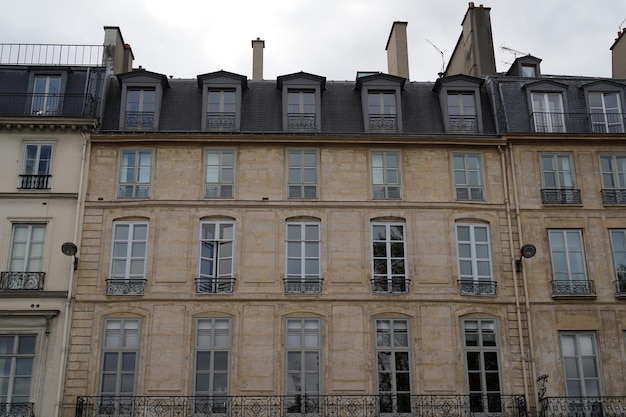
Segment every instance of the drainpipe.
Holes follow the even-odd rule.
[[[523,376],[524,396],[527,404],[529,400],[528,395],[528,374],[525,358],[526,354],[525,352],[523,330],[521,315],[522,315],[521,311],[518,287],[517,275],[515,265],[515,258],[511,255],[511,265],[513,273],[513,278],[515,299],[515,303],[517,323]],[[501,159],[501,167],[503,175],[503,189],[505,197],[505,201],[509,239],[511,254],[515,253],[514,246],[511,213],[509,189],[508,184],[508,178],[506,166],[506,156],[505,151],[500,144],[498,147]]]
[[[67,352],[69,348],[69,335],[71,320],[72,308],[74,301],[74,280],[76,272],[74,269],[74,262],[71,261],[69,271],[68,293],[65,301],[63,330],[62,341],[63,345],[61,351],[60,365],[54,416],[60,417],[62,412],[62,399],[64,383],[67,367]],[[78,192],[76,206],[74,232],[73,240],[79,248],[76,257],[80,252],[80,246],[78,240],[82,226],[81,220],[84,209],[83,202],[84,194],[83,189],[85,185],[86,159],[89,149],[89,143],[87,137],[84,132],[81,132],[82,142],[82,151]]]

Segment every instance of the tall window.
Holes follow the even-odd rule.
[[[408,320],[402,319],[379,319],[375,321],[376,329],[377,388],[378,394],[378,405],[380,413],[411,413],[411,375]]]
[[[111,264],[109,278],[107,282],[107,294],[129,294],[133,295],[138,294],[143,294],[145,287],[145,276],[148,230],[148,224],[137,222],[119,222],[114,224],[113,229],[113,235],[111,255]]]
[[[135,128],[139,129],[144,128],[151,129],[155,126],[154,122],[156,103],[156,92],[154,88],[150,89],[146,88],[129,88],[128,87],[126,101],[125,127],[130,128]]]
[[[225,89],[220,89],[218,90],[209,90],[208,95],[208,103],[207,126],[209,130],[235,130],[236,102],[236,95],[235,90]]]
[[[406,254],[405,227],[404,223],[375,222],[371,224],[372,230],[372,291],[375,293],[408,293],[409,283],[406,270]]]
[[[447,98],[448,114],[451,132],[478,133],[478,128],[476,114],[476,105],[473,92],[449,92]]]
[[[533,115],[535,132],[566,132],[562,95],[561,93],[535,92],[531,93]]]
[[[617,204],[626,204],[626,155],[600,155],[600,166],[602,178],[602,187],[603,203],[608,205]]]
[[[39,75],[34,78],[32,105],[31,106],[31,114],[35,116],[55,116],[60,114],[61,76],[43,75]]]
[[[566,385],[566,392],[568,397],[601,396],[600,380],[596,347],[595,334],[591,332],[563,332],[560,334]]]
[[[398,151],[376,151],[371,153],[371,163],[372,187],[373,199],[401,199],[400,167],[400,155]]]
[[[396,100],[395,93],[391,91],[369,91],[368,96],[368,102],[369,130],[372,132],[393,132],[397,131],[397,119]]]
[[[100,386],[100,395],[105,397],[128,396],[134,395],[135,391],[140,334],[140,320],[135,318],[109,318],[104,321],[104,337]],[[120,415],[129,415],[122,412],[131,413],[130,404],[111,398],[112,403],[105,402],[101,407],[113,407],[118,408]]]
[[[624,116],[621,111],[620,96],[618,92],[590,92],[588,96],[589,100],[589,105],[591,116],[592,131],[595,133],[623,133],[624,129],[623,122]]]
[[[120,181],[118,195],[119,198],[149,198],[151,177],[152,154],[152,150],[125,150],[121,152],[120,175]]]
[[[235,223],[231,221],[209,221],[201,223],[200,250],[199,275],[197,282],[197,293],[229,293],[233,292],[234,283],[233,268]]]
[[[319,413],[319,400],[321,380],[320,375],[321,343],[320,320],[316,318],[287,318],[286,322],[285,349],[285,379],[285,393],[287,397],[285,401],[285,412],[290,413]]]
[[[196,323],[195,352],[194,393],[196,397],[196,412],[207,414],[221,412],[226,412],[226,397],[229,392],[229,380],[231,337],[231,324],[229,318],[197,318]],[[211,397],[205,400],[201,397]]]
[[[456,200],[484,200],[484,187],[481,163],[481,157],[479,154],[453,153],[453,165],[455,188],[455,196]]]
[[[23,173],[20,177],[20,189],[49,189],[49,183],[51,163],[52,153],[52,144],[26,144],[25,151]]]
[[[318,180],[317,176],[318,166],[318,154],[316,150],[288,150],[287,154],[288,162],[288,198],[317,198]]]
[[[206,151],[205,198],[233,198],[234,172],[234,150],[224,149],[210,149]]]
[[[493,280],[490,241],[489,234],[489,226],[482,224],[457,224],[456,229],[458,262],[459,274],[459,283],[461,294],[468,295],[495,295],[495,283]]]
[[[9,270],[15,272],[38,272],[42,271],[44,246],[46,230],[46,224],[13,224],[11,252],[9,263]]]
[[[26,403],[30,402],[30,394],[34,361],[36,348],[36,335],[20,334],[15,335],[5,334],[0,336],[0,404],[11,404]],[[27,415],[25,411],[24,414],[12,413],[9,406],[7,409],[0,409],[0,413],[8,412],[7,416],[20,415]]]
[[[285,292],[290,293],[321,293],[320,252],[320,226],[319,222],[310,221],[308,222],[288,222],[286,225],[286,269]]]
[[[316,130],[316,115],[315,92],[314,90],[289,90],[288,95],[288,130]]]
[[[555,294],[593,294],[594,290],[587,280],[582,239],[582,231],[572,229],[570,230],[549,230],[549,236],[554,283],[553,288]]]
[[[580,204],[580,194],[579,190],[575,188],[573,168],[570,154],[540,154],[543,186],[542,193],[542,200],[544,204]]]
[[[616,276],[616,292],[620,295],[626,295],[626,229],[620,229],[618,230],[611,230],[610,234],[612,246],[614,264]]]
[[[484,413],[502,411],[500,374],[499,369],[499,350],[496,329],[496,321],[492,319],[468,319],[463,321],[465,361],[470,402],[470,411]]]

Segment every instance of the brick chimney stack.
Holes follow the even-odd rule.
[[[397,21],[393,23],[386,47],[388,66],[388,73],[394,75],[409,79],[408,49],[407,34],[406,28],[408,23]]]
[[[263,80],[263,57],[264,41],[257,37],[257,40],[252,40],[253,56],[253,71],[252,80]]]

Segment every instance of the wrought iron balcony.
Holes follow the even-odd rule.
[[[211,112],[212,113],[207,113],[207,130],[221,130],[230,131],[235,130],[235,112],[219,112],[215,113]]]
[[[145,291],[146,279],[106,279],[106,295],[143,295]]]
[[[456,115],[448,117],[449,129],[450,133],[478,133],[478,127],[476,117],[475,115],[467,116]]]
[[[196,293],[201,294],[212,294],[229,293],[233,293],[234,289],[235,277],[199,277],[195,279],[196,283]]]
[[[533,112],[530,116],[530,123],[534,132],[549,133],[590,133],[604,134],[625,133],[624,124],[626,113],[607,112],[605,113],[572,113],[550,112]]]
[[[410,416],[439,417],[465,417],[477,415],[485,417],[526,417],[528,413],[524,397],[520,395],[410,395],[405,396],[385,395],[330,395],[310,396],[306,395],[288,396],[221,396],[217,397],[167,396],[134,396],[116,397],[78,396],[75,409],[75,417],[103,417],[107,416],[124,417],[140,416],[147,417],[284,417],[292,416],[335,417],[406,417]]]
[[[369,131],[374,133],[381,132],[397,132],[398,129],[397,124],[397,116],[394,114],[369,114]]]
[[[580,189],[570,188],[554,188],[552,189],[541,189],[542,203],[548,205],[563,205],[561,204],[582,205]]]
[[[322,292],[322,285],[323,279],[319,277],[308,277],[304,278],[296,277],[288,277],[283,279],[284,283],[285,293],[288,294],[318,294]]]
[[[602,199],[604,205],[626,205],[626,189],[602,189]]]
[[[626,396],[595,396],[593,397],[546,397],[540,400],[540,417],[614,417],[626,415]]]
[[[8,403],[0,402],[0,417],[34,417],[34,403]]]
[[[0,116],[22,116],[45,117],[95,117],[96,109],[96,104],[93,96],[88,94],[20,94],[4,93],[0,95]]]
[[[458,282],[461,295],[468,295],[491,296],[496,296],[496,281],[479,280],[465,279],[459,279]]]
[[[316,113],[290,113],[287,115],[288,121],[287,129],[291,131],[316,131]]]
[[[22,272],[6,271],[0,273],[0,290],[43,290],[44,284],[45,272]]]
[[[149,130],[154,128],[154,120],[155,112],[126,112],[125,117],[125,122],[124,127],[130,129],[147,129]]]
[[[27,189],[46,190],[50,189],[49,185],[49,181],[52,176],[50,175],[31,175],[23,174],[19,175],[20,179],[20,184],[18,189]]]
[[[621,276],[625,273],[621,272],[619,273],[620,277],[619,279],[614,281],[615,289],[615,297],[618,298],[626,298],[626,277]]]
[[[371,279],[372,292],[376,294],[390,293],[399,294],[397,293],[403,294],[409,292],[410,279],[403,276],[396,276],[392,277],[375,277]]]
[[[553,297],[565,296],[567,297],[571,296],[582,297],[596,297],[595,281],[585,280],[553,280],[551,283]]]

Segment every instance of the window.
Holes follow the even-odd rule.
[[[600,155],[600,166],[602,178],[602,188],[603,203],[606,205],[626,204],[626,155]]]
[[[2,272],[0,282],[0,288],[8,290],[42,290],[43,288],[45,273],[42,272],[43,266],[43,259],[46,230],[46,224],[14,224],[13,226],[8,271]]]
[[[226,404],[229,391],[229,378],[231,339],[230,319],[226,318],[197,318],[196,323],[195,352],[194,391],[196,412],[208,415],[212,413],[226,413]]]
[[[151,129],[155,127],[156,90],[152,88],[127,88],[126,103],[125,126],[127,128],[135,128],[139,129],[144,128]]]
[[[405,256],[406,250],[405,231],[405,227],[403,223],[390,223],[374,222],[372,225],[372,291],[375,293],[407,293],[409,289],[409,282],[406,271],[406,260]]]
[[[567,397],[597,397],[601,396],[599,372],[596,347],[595,334],[591,332],[563,332],[560,334],[566,385]]]
[[[396,100],[395,93],[391,91],[370,91],[368,93],[368,98],[369,132],[397,132],[397,123]]]
[[[120,175],[120,181],[118,195],[119,198],[149,198],[151,177],[152,150],[126,150],[121,152]]]
[[[148,224],[137,222],[120,222],[113,225],[113,237],[111,255],[111,262],[109,278],[107,281],[107,294],[118,295],[143,295],[145,286],[145,276],[148,230]]]
[[[317,176],[318,154],[316,150],[288,150],[287,154],[288,162],[288,198],[317,198]]]
[[[10,410],[10,404],[30,403],[30,395],[36,348],[36,335],[22,334],[4,334],[0,336],[0,403],[2,407],[0,411],[3,415],[11,416],[16,415],[29,415],[25,412],[23,414],[16,412],[21,409],[18,407],[14,410],[15,414]]]
[[[466,133],[478,133],[477,119],[476,114],[476,105],[473,92],[454,92],[452,91],[447,94],[448,115],[450,127],[450,132],[455,133],[461,132]]]
[[[588,97],[592,128],[592,133],[624,133],[623,120],[624,116],[621,111],[620,96],[618,92],[589,92]]]
[[[376,331],[377,388],[379,413],[411,413],[411,373],[409,341],[409,321],[404,319],[379,319],[375,321]]]
[[[626,296],[626,230],[622,229],[618,230],[611,230],[610,232],[613,254],[614,265],[616,274],[616,295]]]
[[[466,200],[475,200],[484,201],[484,188],[481,162],[481,158],[479,154],[463,154],[455,153],[453,156],[453,165],[455,189],[455,197],[457,201]]]
[[[534,64],[521,64],[521,76],[524,77],[536,77],[537,75],[537,66]]]
[[[551,133],[558,132],[566,132],[564,116],[564,111],[562,97],[562,93],[550,92],[531,92],[533,117],[535,132],[547,132]]]
[[[217,90],[208,90],[208,97],[207,130],[225,130],[230,131],[235,129],[236,101],[236,93],[234,89],[221,89]]]
[[[38,75],[34,77],[32,104],[31,107],[31,114],[35,116],[56,116],[60,114],[61,84],[61,76],[45,75]]]
[[[285,293],[321,293],[320,252],[320,226],[319,222],[310,221],[308,222],[288,222],[286,225],[286,268]]]
[[[206,151],[205,198],[233,198],[234,170],[234,150],[220,149],[211,149]]]
[[[305,131],[316,130],[316,115],[315,90],[290,90],[288,92],[288,107],[287,111],[288,115],[288,130]]]
[[[102,358],[100,388],[100,395],[104,397],[115,397],[124,396],[124,399],[116,398],[104,398],[101,406],[103,410],[100,414],[118,415],[113,410],[115,409],[121,415],[131,415],[131,398],[135,393],[140,334],[140,320],[135,318],[109,318],[104,321],[104,341],[102,351]]]
[[[372,187],[373,195],[373,199],[401,199],[399,153],[396,151],[377,151],[371,153]]]
[[[540,157],[543,187],[542,191],[542,200],[543,204],[581,204],[580,190],[574,188],[574,176],[571,158],[571,154],[542,154]]]
[[[553,295],[591,295],[596,292],[591,283],[587,280],[582,240],[582,232],[579,230],[549,230],[549,236],[553,274]]]
[[[462,295],[495,295],[495,282],[493,281],[490,242],[489,233],[489,226],[480,224],[456,224],[457,251],[459,274],[459,282],[460,290]]]
[[[484,413],[502,412],[499,364],[499,350],[496,329],[496,321],[492,319],[467,319],[463,321],[465,362],[466,368],[471,412]]]
[[[285,393],[287,397],[285,401],[285,413],[319,413],[319,400],[321,380],[320,376],[321,348],[320,319],[315,318],[286,318],[285,351],[285,379]]]
[[[200,250],[199,275],[196,291],[199,293],[232,293],[234,285],[233,267],[235,222],[230,221],[209,221],[201,223]]]
[[[20,189],[49,189],[49,183],[52,154],[52,144],[26,144],[25,151],[23,173],[20,177]]]

